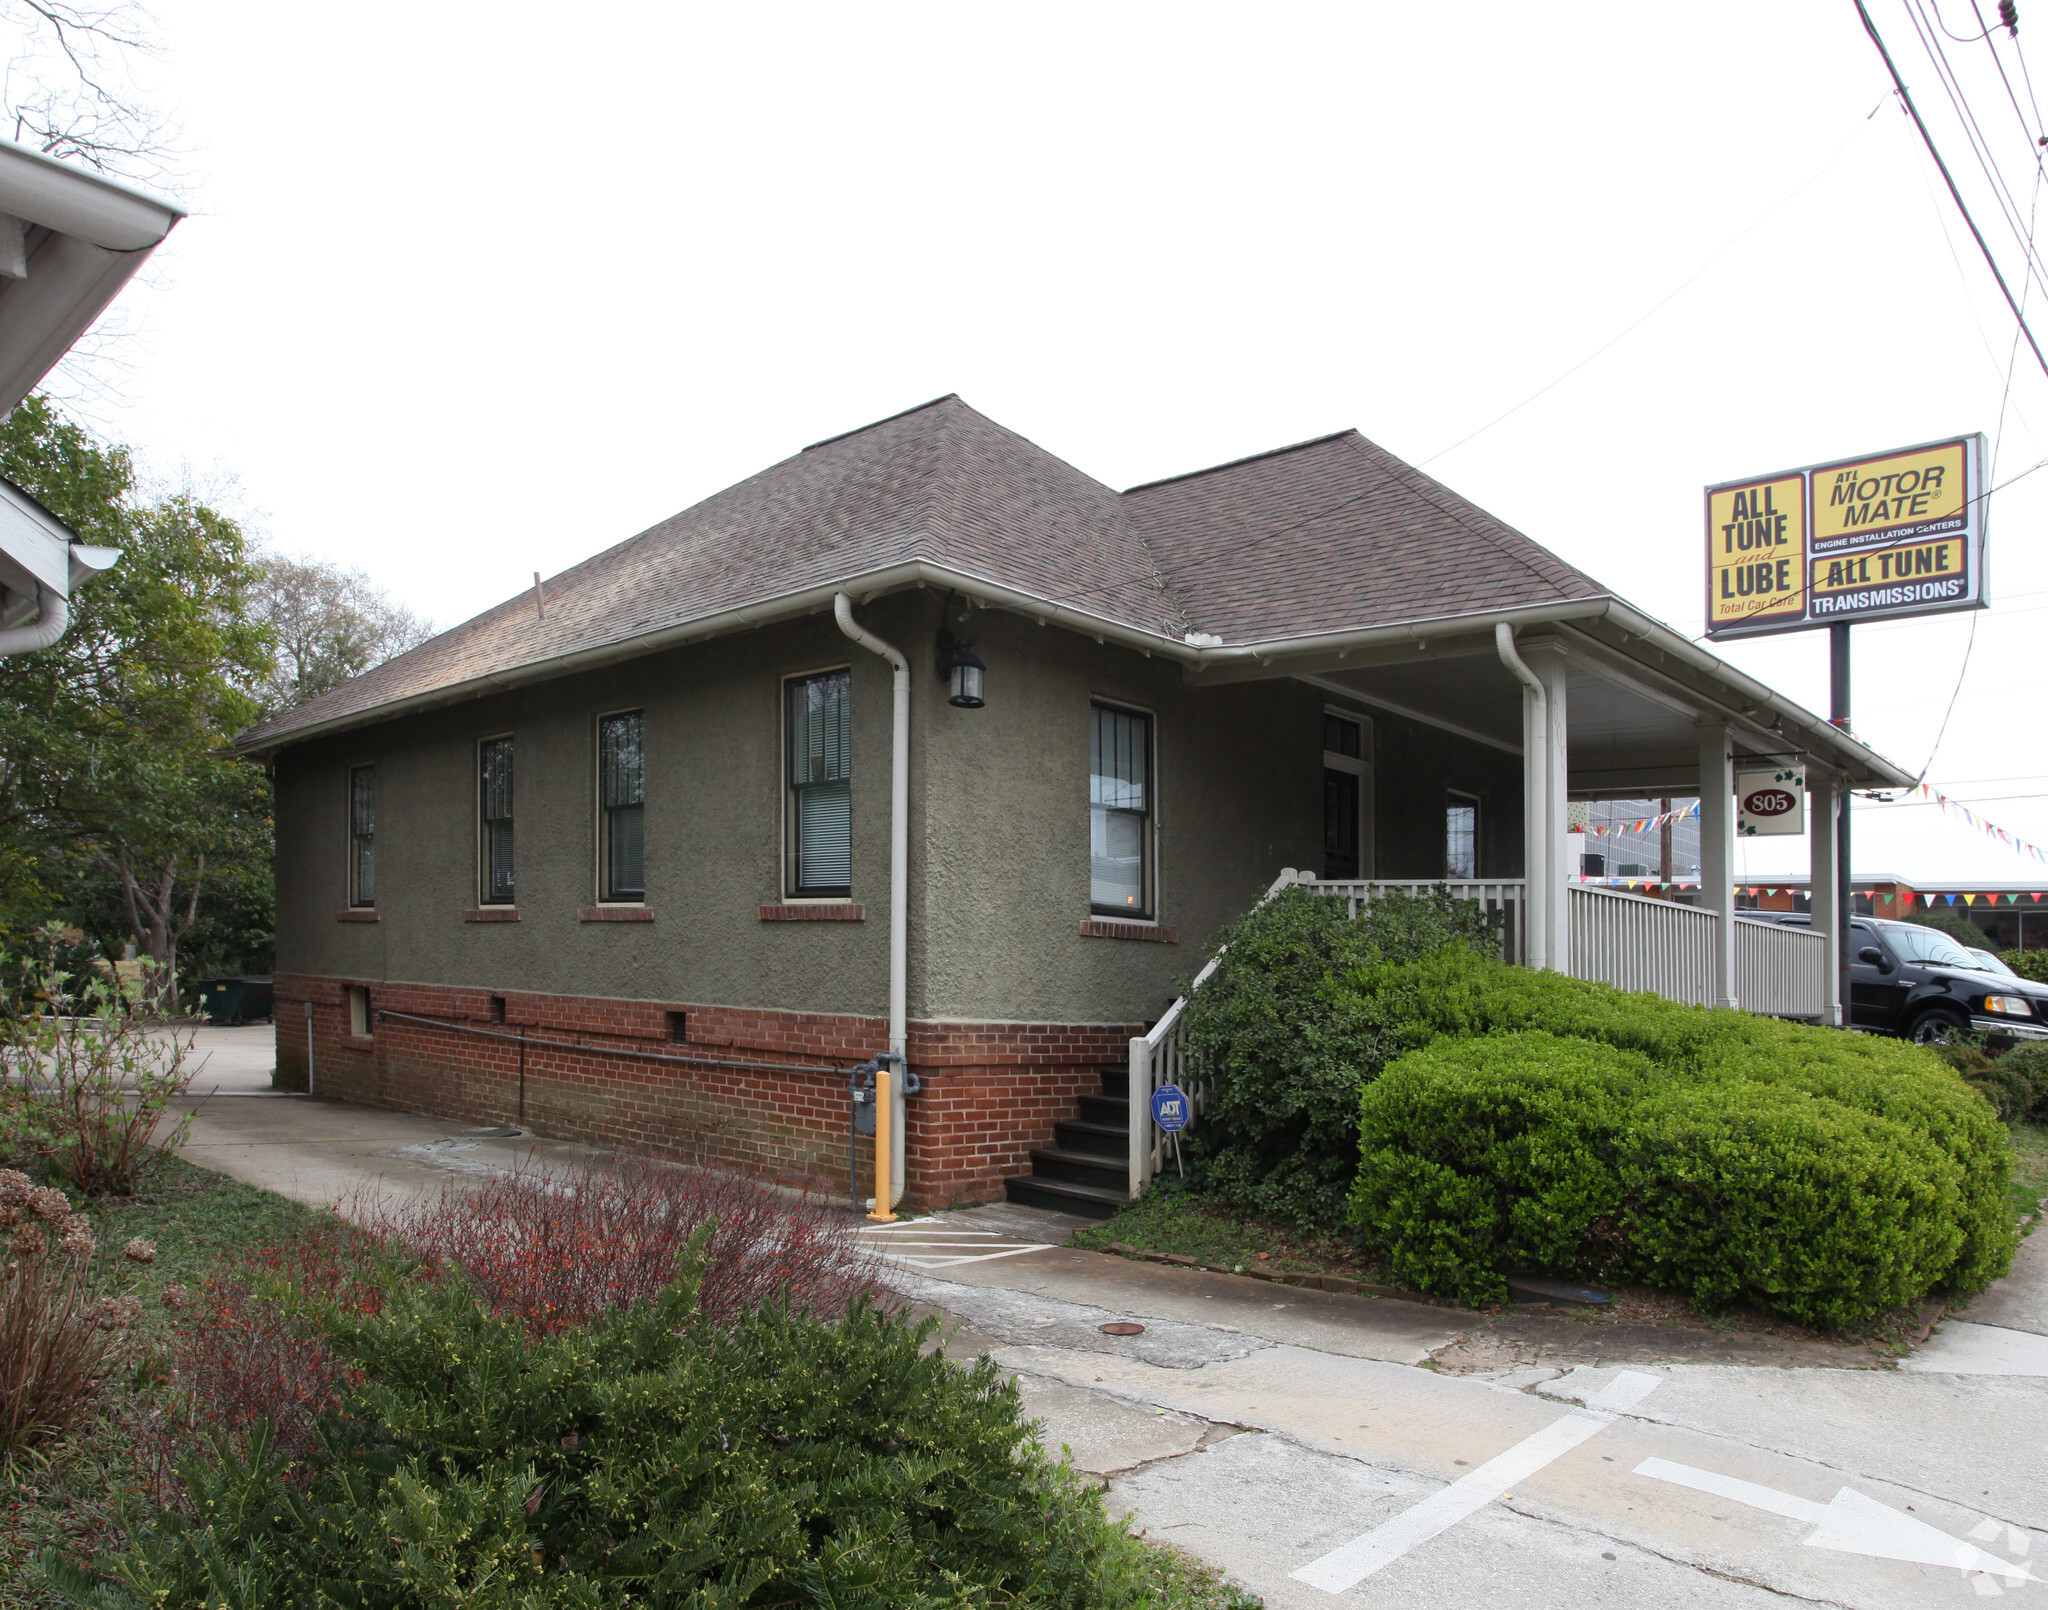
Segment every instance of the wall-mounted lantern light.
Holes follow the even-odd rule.
[[[948,628],[941,625],[938,636],[936,661],[939,678],[950,683],[949,704],[966,709],[984,708],[984,662],[973,650],[973,639],[956,639]]]

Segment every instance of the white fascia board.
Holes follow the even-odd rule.
[[[144,252],[158,244],[186,213],[172,203],[72,163],[64,162],[13,142],[0,140],[0,212],[81,240],[105,250],[125,253]]]
[[[12,568],[24,574],[37,588],[68,599],[72,590],[71,551],[73,533],[39,504],[6,481],[0,479],[0,550]]]

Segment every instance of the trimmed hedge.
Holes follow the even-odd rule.
[[[1916,1299],[1937,1285],[1974,1291],[2008,1267],[2016,1238],[2005,1200],[2011,1143],[1991,1108],[1933,1055],[1909,1044],[1675,1003],[1446,949],[1403,966],[1373,962],[1330,984],[1350,1022],[1375,1024],[1381,1042],[1413,1045],[1360,1094],[1360,1165],[1352,1196],[1353,1220],[1403,1283],[1475,1301],[1500,1297],[1511,1269],[1652,1282],[1711,1305],[1739,1298],[1805,1323],[1840,1326]]]
[[[1189,1000],[1185,1028],[1189,1059],[1200,1064],[1209,1087],[1202,1124],[1189,1135],[1190,1155],[1205,1186],[1239,1207],[1326,1230],[1343,1226],[1345,1196],[1356,1173],[1358,1084],[1417,1043],[1410,1026],[1386,1020],[1337,982],[1369,963],[1411,961],[1448,947],[1469,952],[1498,952],[1499,927],[1472,902],[1452,900],[1444,889],[1421,896],[1384,894],[1351,919],[1344,901],[1295,888],[1283,891],[1219,933],[1216,943],[1225,947],[1217,971]]]

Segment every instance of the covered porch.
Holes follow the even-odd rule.
[[[1424,864],[1413,842],[1376,834],[1369,816],[1358,829],[1356,858],[1333,854],[1322,867],[1289,871],[1285,880],[1357,902],[1382,887],[1425,887],[1444,882],[1503,911],[1509,954],[1517,961],[1686,1001],[1830,1023],[1841,1020],[1835,934],[1838,804],[1849,789],[1908,786],[1911,778],[1849,735],[1692,643],[1611,600],[1381,628],[1370,641],[1304,646],[1301,654],[1189,671],[1203,685],[1288,675],[1324,690],[1340,706],[1387,712],[1516,757],[1521,780],[1519,847],[1473,834],[1472,860],[1460,865],[1454,802],[1445,857]],[[1579,878],[1582,837],[1568,832],[1571,802],[1664,797],[1700,799],[1697,888],[1684,903],[1589,884]],[[1812,926],[1788,926],[1737,914],[1734,904],[1737,771],[1785,765],[1804,772],[1810,851]],[[1380,777],[1380,794],[1409,787],[1410,779]]]

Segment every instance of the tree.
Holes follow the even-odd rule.
[[[435,633],[433,626],[390,600],[364,573],[326,562],[271,554],[257,558],[258,578],[251,595],[251,613],[273,633],[276,655],[275,668],[256,690],[266,716],[277,714],[329,690],[384,661],[420,645]]]
[[[0,96],[12,124],[11,137],[54,157],[75,161],[118,176],[162,187],[171,176],[167,166],[174,153],[175,130],[132,85],[134,59],[158,53],[151,16],[133,0],[84,5],[72,0],[0,0],[0,37],[8,58]]]
[[[139,501],[130,454],[94,439],[37,396],[0,424],[0,472],[43,502],[85,541],[120,548],[121,562],[75,596],[67,635],[49,650],[0,660],[0,878],[28,863],[35,872],[8,885],[17,932],[25,916],[41,921],[52,902],[71,909],[84,927],[130,932],[140,952],[157,963],[155,1010],[175,1007],[179,943],[198,919],[206,891],[267,883],[271,843],[269,783],[261,770],[225,752],[231,737],[259,717],[257,691],[274,671],[269,631],[249,610],[259,575],[238,525],[187,492]]]

